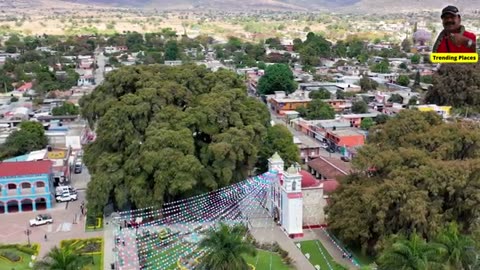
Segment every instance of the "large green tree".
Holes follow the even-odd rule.
[[[207,254],[200,259],[199,269],[206,270],[214,269],[223,270],[246,270],[250,269],[244,257],[246,255],[255,256],[257,253],[255,246],[251,242],[247,241],[246,235],[247,229],[245,226],[241,225],[230,226],[222,223],[216,228],[210,229],[205,236],[199,243],[199,247],[208,249]]]
[[[327,90],[322,88],[322,89],[311,91],[309,94],[309,98],[314,99],[330,99],[331,97],[331,93]]]
[[[368,104],[364,101],[362,100],[361,100],[354,102],[352,105],[352,112],[355,113],[367,113],[368,111]]]
[[[52,114],[56,116],[56,115],[60,115],[64,116],[69,115],[78,115],[79,113],[79,108],[73,104],[69,102],[65,102],[60,106],[56,107],[52,109]]]
[[[258,84],[258,92],[264,95],[272,94],[276,91],[285,91],[286,93],[290,93],[294,92],[297,86],[296,82],[294,81],[294,77],[292,72],[288,65],[282,64],[274,64],[267,67],[265,71],[265,75],[260,78]]]
[[[306,107],[301,107],[297,108],[298,113],[299,111],[300,116],[306,119],[311,120],[315,120],[334,119],[335,117],[335,112],[332,106],[331,106],[320,99],[314,99],[309,103],[308,103]]]
[[[328,225],[343,241],[363,247],[364,251],[374,252],[378,242],[392,234],[403,233],[408,234],[415,230],[422,236],[435,236],[448,222],[457,221],[465,234],[469,233],[480,216],[480,212],[475,210],[480,208],[480,177],[480,128],[473,123],[445,123],[435,112],[422,112],[415,110],[402,110],[399,114],[381,125],[372,127],[369,133],[367,144],[362,147],[353,161],[355,173],[343,179],[341,186],[331,197],[331,203],[328,208]]]
[[[48,138],[46,137],[44,128],[42,124],[38,122],[29,121],[25,121],[20,124],[20,129],[13,131],[7,138],[4,144],[0,146],[0,159],[25,154],[31,151],[37,150],[45,148],[48,142]]]
[[[276,151],[281,156],[285,163],[287,167],[296,162],[299,162],[299,150],[297,146],[293,142],[293,136],[286,126],[282,125],[275,125],[268,128],[267,131],[267,135],[260,149],[258,164],[258,170],[262,172],[267,171],[268,167],[268,160]]]
[[[215,189],[244,179],[253,168],[257,160],[259,149],[266,135],[266,127],[271,119],[267,109],[260,101],[246,95],[244,83],[236,74],[223,69],[216,72],[208,71],[205,67],[193,65],[170,67],[158,65],[125,67],[108,74],[103,84],[97,87],[95,91],[81,99],[82,114],[96,130],[97,136],[95,142],[87,146],[85,153],[85,162],[92,175],[87,194],[89,206],[92,211],[99,212],[109,202],[113,202],[119,209],[130,205],[138,208],[151,206],[160,207],[163,202]]]
[[[363,75],[361,79],[359,81],[360,86],[362,91],[365,91],[376,90],[377,86],[378,88],[378,83],[372,79],[365,75]]]
[[[478,92],[480,88],[480,64],[442,64],[437,73],[433,75],[432,80],[433,86],[430,86],[425,97],[425,102],[431,104],[456,106],[454,107],[473,106],[478,107],[480,104],[480,96]]]

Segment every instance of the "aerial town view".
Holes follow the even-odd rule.
[[[480,37],[480,0],[435,1],[349,0],[243,0],[0,0],[0,270],[346,270],[480,270]]]

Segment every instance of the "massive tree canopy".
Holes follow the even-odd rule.
[[[331,204],[328,209],[329,227],[336,232],[346,242],[360,246],[373,253],[378,242],[393,234],[399,233],[410,234],[415,231],[427,238],[439,232],[443,226],[452,221],[457,221],[466,234],[474,229],[480,216],[480,127],[470,123],[445,123],[439,116],[432,112],[421,112],[413,110],[405,110],[384,124],[373,127],[369,133],[368,143],[360,149],[358,155],[354,161],[355,172],[342,180],[342,186],[331,196]]]
[[[432,81],[433,85],[429,89],[426,94],[425,98],[425,102],[440,105],[448,105],[456,107],[470,106],[479,108],[480,104],[480,64],[442,64],[437,73],[433,75]]]
[[[262,142],[265,137],[270,118],[266,106],[256,99],[247,96],[244,83],[236,74],[225,70],[214,72],[208,71],[205,67],[193,65],[176,67],[151,65],[143,66],[124,67],[107,75],[105,82],[81,100],[82,114],[97,131],[96,141],[86,147],[85,162],[92,176],[87,195],[90,209],[99,212],[108,202],[112,202],[119,208],[130,206],[135,207],[160,206],[166,201],[203,192],[221,187],[246,178],[256,163]]]
[[[284,91],[288,94],[294,92],[297,86],[296,82],[294,81],[294,77],[292,72],[288,65],[282,64],[274,64],[267,67],[265,71],[265,75],[260,78],[258,84],[258,92],[264,95],[272,94],[276,91]]]

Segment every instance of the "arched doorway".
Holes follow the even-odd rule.
[[[21,206],[22,212],[26,212],[33,211],[33,201],[31,199],[27,198],[26,198],[21,201]]]
[[[5,212],[5,205],[3,201],[0,201],[0,214],[6,213]]]
[[[19,206],[18,201],[14,200],[10,200],[12,201],[8,201],[7,204],[8,213],[15,213],[19,211]]]
[[[39,210],[45,210],[47,207],[46,203],[46,199],[44,198],[38,198],[36,199],[35,200],[35,204],[37,212]]]

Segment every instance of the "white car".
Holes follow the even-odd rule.
[[[55,195],[56,197],[61,196],[61,195],[66,193],[73,194],[77,194],[77,191],[71,186],[59,186],[56,188]]]
[[[76,201],[78,197],[77,194],[64,193],[61,195],[56,197],[56,201],[59,202],[63,202]]]
[[[46,214],[40,214],[34,219],[32,219],[29,221],[30,227],[53,223],[53,219],[50,215]]]

